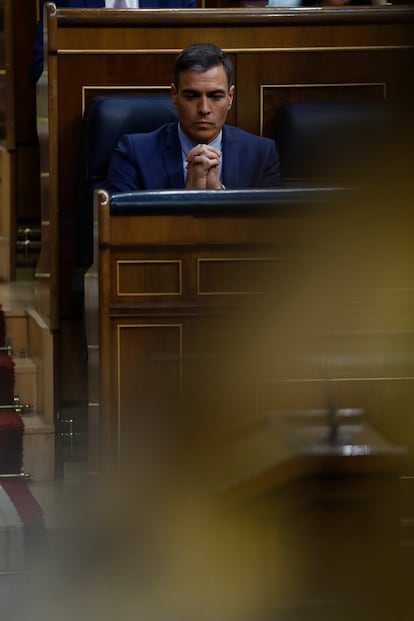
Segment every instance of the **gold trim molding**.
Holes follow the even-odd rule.
[[[182,296],[182,259],[156,259],[152,260],[150,259],[143,259],[141,260],[116,260],[116,293],[118,297],[143,297],[152,296],[150,297],[159,296]],[[158,264],[163,265],[176,265],[178,268],[178,291],[165,292],[161,291],[128,292],[120,292],[120,267],[122,264],[137,265],[154,265]]]
[[[266,292],[255,290],[245,291],[213,291],[203,292],[200,285],[201,277],[201,263],[207,263],[240,262],[250,263],[255,262],[265,262],[269,263],[274,262],[279,262],[285,260],[285,257],[279,257],[213,257],[197,258],[196,279],[197,277],[196,290],[198,296],[214,296],[221,295],[219,296],[256,295],[264,293]]]
[[[117,392],[116,398],[117,404],[117,440],[118,456],[121,456],[121,405],[120,401],[121,371],[121,348],[120,344],[121,338],[121,330],[126,329],[134,329],[175,328],[178,330],[179,340],[178,365],[179,363],[179,384],[181,389],[182,383],[182,375],[183,337],[183,323],[131,323],[129,324],[118,324],[116,327],[116,344],[117,366],[116,370],[117,384],[116,388]]]
[[[223,48],[226,53],[276,53],[283,53],[290,52],[299,53],[320,52],[369,51],[373,51],[414,49],[414,45],[408,44],[399,45],[394,43],[393,45],[366,45],[344,46],[319,46],[297,47],[271,47]],[[137,49],[126,48],[96,49],[91,48],[77,49],[57,49],[57,54],[62,56],[69,55],[122,55],[167,54],[178,54],[182,48],[171,48],[159,49],[155,48]]]

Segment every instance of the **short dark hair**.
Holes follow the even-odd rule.
[[[229,90],[232,84],[232,63],[226,54],[218,47],[209,43],[196,43],[188,46],[179,54],[176,60],[174,68],[174,85],[178,89],[179,77],[182,72],[189,70],[200,72],[204,72],[216,66],[222,65],[226,73]]]

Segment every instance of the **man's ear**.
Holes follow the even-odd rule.
[[[171,83],[171,94],[174,107],[175,105],[176,107],[177,99],[177,90],[174,84],[175,83]]]
[[[235,90],[235,85],[232,85],[229,90],[229,94],[230,100],[229,102],[228,109],[230,109],[232,105],[233,101],[234,94]]]

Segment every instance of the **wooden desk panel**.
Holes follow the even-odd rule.
[[[173,215],[166,213],[110,216],[107,195],[100,193],[99,222],[95,231],[95,262],[85,281],[88,346],[92,353],[90,368],[91,435],[102,456],[117,460],[134,434],[131,430],[148,419],[177,414],[178,398],[198,399],[196,408],[201,424],[205,416],[211,421],[218,419],[228,404],[228,418],[219,422],[222,428],[251,416],[255,406],[254,376],[249,397],[233,383],[231,390],[223,385],[217,395],[217,383],[229,378],[223,367],[233,355],[229,347],[236,344],[248,310],[255,312],[262,306],[264,294],[276,296],[287,286],[291,263],[296,259],[312,214],[303,217],[287,208],[256,212],[256,204],[250,202],[242,209],[212,212],[211,207],[200,211],[186,208]]]
[[[348,253],[365,252],[364,241],[359,248],[353,232],[360,215],[346,204],[328,199],[305,210],[293,202],[288,209],[267,211],[252,201],[248,210],[215,213],[208,210],[170,215],[141,213],[111,216],[108,197],[102,192],[99,205],[99,236],[96,228],[96,262],[85,281],[88,348],[91,353],[90,377],[91,435],[102,459],[118,459],[134,434],[131,430],[153,416],[165,418],[176,415],[178,398],[217,438],[272,411],[326,409],[331,400],[337,408],[363,409],[367,421],[393,443],[413,447],[414,438],[408,430],[406,414],[413,407],[413,362],[410,354],[412,339],[408,330],[396,330],[400,320],[394,292],[395,309],[380,301],[369,272],[361,263],[359,272],[344,270],[338,255],[332,253],[332,240],[342,240]],[[400,269],[390,254],[387,260],[389,270]],[[412,307],[412,295],[406,289],[404,307]],[[397,212],[396,229],[403,224]],[[371,234],[380,244],[382,235]],[[317,234],[327,226],[323,238]]]
[[[41,134],[42,169],[42,251],[37,270],[36,293],[38,308],[66,347],[57,346],[57,380],[61,400],[85,400],[82,349],[83,296],[76,271],[77,239],[77,190],[76,181],[81,120],[86,100],[103,93],[169,90],[175,56],[184,45],[200,40],[211,40],[228,51],[234,63],[236,94],[229,121],[247,130],[272,136],[277,122],[277,112],[283,101],[304,98],[342,98],[387,99],[413,105],[413,78],[406,68],[413,66],[413,39],[414,9],[403,8],[279,11],[274,9],[137,11],[120,12],[56,10],[50,5],[48,20],[47,72],[41,80],[47,87],[39,90],[38,110],[42,111],[42,122],[48,110],[48,125]],[[154,235],[168,234],[158,223]],[[293,230],[286,229],[283,234],[289,237]],[[208,289],[212,288],[210,271]],[[73,288],[74,273],[78,279]],[[71,351],[63,351],[69,344]]]

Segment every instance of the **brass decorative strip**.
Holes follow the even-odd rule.
[[[99,407],[100,405],[100,403],[98,402],[88,402],[88,407]]]
[[[274,53],[297,52],[301,53],[333,51],[337,52],[350,51],[373,51],[414,49],[414,45],[410,44],[393,44],[391,45],[379,45],[331,46],[287,47],[270,47],[224,48],[225,53],[266,53],[270,52]],[[115,49],[101,49],[85,48],[83,49],[57,49],[57,54],[62,56],[67,55],[111,55],[122,54],[126,55],[161,54],[178,54],[182,48],[172,48],[158,49],[154,48],[140,49],[119,48]]]
[[[19,413],[23,413],[23,411],[27,411],[27,412],[31,411],[32,407],[30,404],[25,404],[21,402],[19,396],[15,394],[13,398],[13,402],[9,404],[1,404],[0,406],[0,410],[14,410],[14,411]]]
[[[50,226],[50,220],[41,220],[41,226]]]
[[[35,278],[43,279],[50,278],[51,275],[49,271],[49,273],[43,272],[36,272],[35,274]]]
[[[299,87],[303,88],[324,87],[351,87],[374,86],[381,86],[385,89],[386,88],[386,83],[382,82],[347,82],[333,83],[303,83],[281,84],[267,84],[259,85],[261,89],[270,88],[292,88]],[[385,90],[384,91],[385,96]]]
[[[69,55],[106,55],[125,54],[130,55],[153,54],[178,54],[182,48],[174,48],[158,49],[154,48],[142,49],[125,49],[119,48],[103,49],[86,48],[82,49],[57,49],[57,54],[62,56]]]
[[[268,384],[277,383],[316,383],[337,382],[350,382],[383,381],[414,381],[414,376],[407,376],[385,377],[380,376],[378,377],[330,377],[329,379],[325,378],[308,378],[266,379],[262,382]]]

